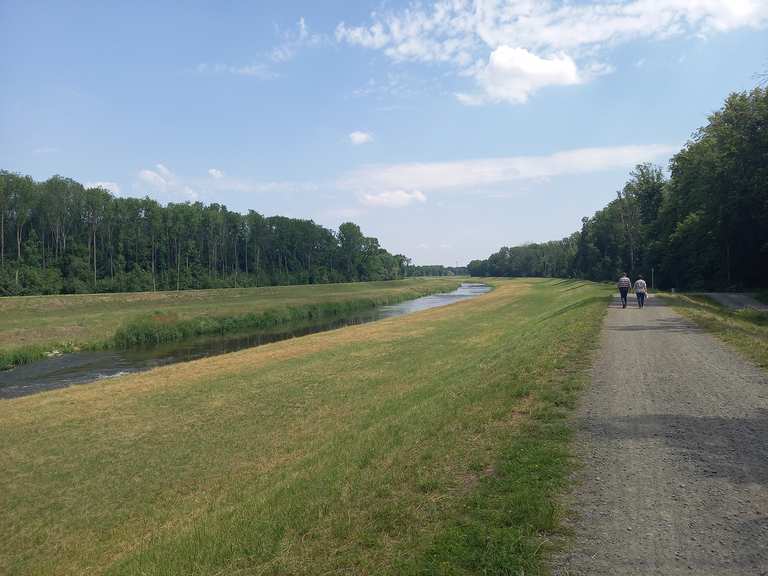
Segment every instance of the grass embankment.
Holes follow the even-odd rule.
[[[713,333],[748,357],[762,367],[768,367],[768,313],[748,309],[742,310],[731,310],[705,296],[693,296],[678,294],[663,294],[664,298],[679,312],[692,320],[704,329]]]
[[[269,328],[285,323],[331,317],[384,304],[393,303],[436,292],[451,290],[458,286],[460,280],[443,278],[415,278],[401,281],[320,285],[168,292],[0,298],[0,369],[36,360],[53,351],[118,347],[182,339],[188,337],[250,329]]]
[[[0,482],[0,574],[120,574],[538,574],[543,568],[548,532],[558,529],[557,495],[565,485],[570,464],[568,415],[584,376],[612,289],[599,285],[566,281],[498,280],[494,291],[474,300],[398,318],[323,333],[117,379],[0,402],[0,458],[4,464]]]

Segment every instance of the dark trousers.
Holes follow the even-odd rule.
[[[621,299],[623,309],[624,308],[626,308],[627,302],[627,300],[628,288],[623,288],[619,288]]]
[[[645,300],[646,294],[642,292],[637,292],[636,295],[638,303],[639,308],[643,308]]]

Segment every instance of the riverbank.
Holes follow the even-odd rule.
[[[480,570],[534,573],[541,567],[547,532],[557,530],[559,519],[556,497],[567,481],[569,428],[566,419],[585,376],[611,288],[584,282],[494,279],[495,291],[472,300],[399,318],[345,328],[121,378],[0,402],[0,428],[4,474],[0,478],[0,533],[6,535],[0,573],[208,574],[213,573],[316,574],[343,570],[356,574],[461,574]]]
[[[305,321],[315,317],[329,318],[341,314],[455,289],[461,281],[453,278],[412,278],[399,281],[190,291],[0,298],[0,369],[32,362],[52,353],[117,348],[150,343],[167,342],[207,334],[222,334],[257,328],[268,328],[293,322]]]

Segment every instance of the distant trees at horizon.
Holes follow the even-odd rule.
[[[394,279],[426,272],[411,265],[406,255],[393,255],[379,245],[378,239],[364,235],[358,225],[347,221],[335,232],[311,221],[277,216],[266,217],[252,210],[243,215],[218,204],[184,203],[162,205],[151,198],[119,198],[100,188],[86,188],[70,178],[54,176],[43,182],[6,171],[0,171],[0,295],[167,290]]]
[[[593,280],[613,280],[623,271],[650,278],[653,273],[657,287],[684,289],[749,288],[768,286],[768,87],[759,87],[750,91],[730,94],[724,104],[671,160],[668,180],[659,167],[648,164],[638,165],[614,200],[591,217],[583,217],[581,230],[561,240],[500,249],[485,260],[474,260],[468,264],[469,273],[476,276],[532,276],[575,277]]]

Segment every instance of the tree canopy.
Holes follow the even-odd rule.
[[[751,91],[731,94],[724,104],[671,160],[668,179],[659,167],[648,164],[637,165],[614,200],[591,217],[582,219],[582,229],[561,240],[502,249],[485,260],[475,260],[468,265],[470,274],[482,276],[535,276],[576,277],[594,280],[615,279],[621,271],[655,277],[656,286],[686,289],[768,287],[768,88],[758,87]]]
[[[278,216],[266,217],[252,210],[243,215],[218,204],[180,203],[163,206],[149,198],[119,198],[100,188],[86,188],[72,179],[56,176],[39,183],[29,177],[0,170],[0,295],[184,289],[394,279],[407,274],[407,257],[391,254],[379,245],[377,238],[366,237],[355,223],[344,223],[336,233],[311,221]]]

